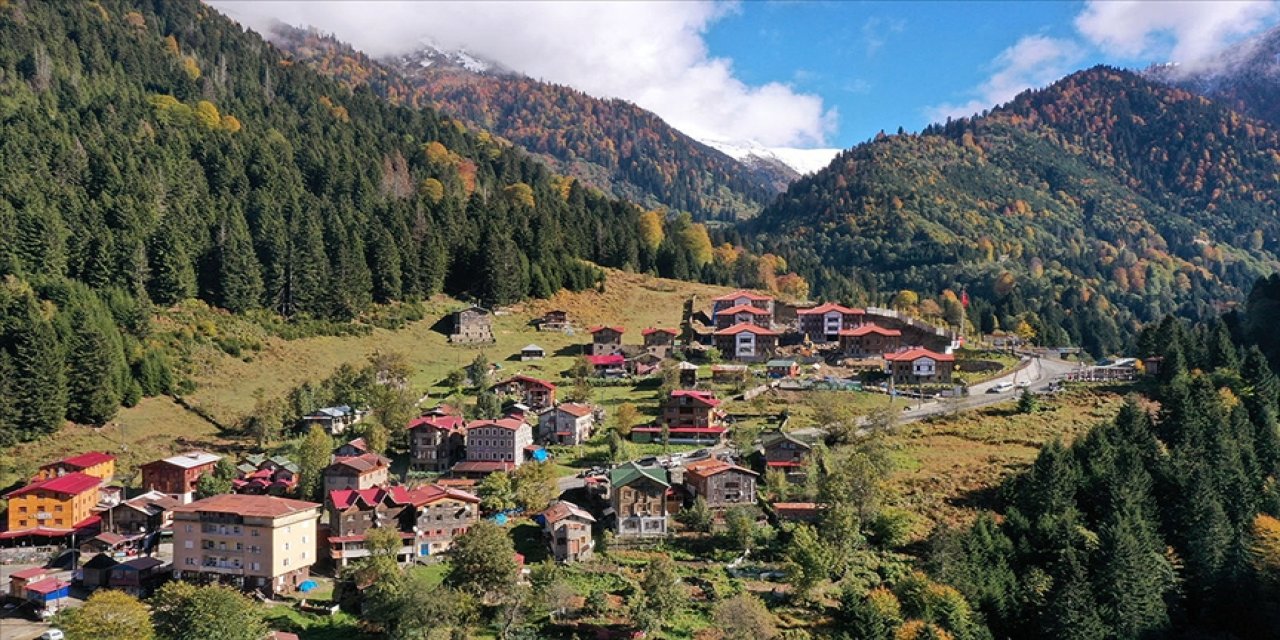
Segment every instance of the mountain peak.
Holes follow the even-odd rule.
[[[393,64],[466,72],[491,76],[518,76],[522,75],[496,62],[473,53],[466,49],[449,49],[431,41],[423,41],[421,47],[413,52],[392,58]]]

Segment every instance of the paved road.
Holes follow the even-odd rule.
[[[925,401],[922,405],[915,401],[908,400],[911,409],[904,410],[900,417],[900,422],[912,422],[936,415],[952,412],[979,408],[1015,399],[1021,390],[1017,388],[999,393],[988,393],[992,388],[1001,383],[1006,382],[1014,384],[1027,383],[1032,391],[1044,391],[1052,382],[1068,372],[1078,368],[1079,364],[1051,358],[1033,357],[1027,361],[1026,366],[1007,375],[970,387],[968,395],[957,399]]]

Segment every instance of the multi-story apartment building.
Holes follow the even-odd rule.
[[[839,332],[840,348],[844,354],[856,358],[878,357],[885,353],[896,352],[900,347],[902,332],[897,329],[884,328],[874,324],[866,324],[855,328],[843,330]]]
[[[587,404],[565,402],[542,413],[539,417],[539,438],[540,442],[564,445],[578,445],[590,439],[595,422],[595,413],[593,407]]]
[[[713,319],[723,311],[737,307],[746,306],[754,307],[766,311],[771,318],[774,312],[774,300],[771,296],[740,290],[712,299],[713,306],[712,311]]]
[[[503,418],[495,420],[474,420],[467,424],[466,431],[466,462],[460,464],[465,466],[462,470],[472,472],[506,470],[518,466],[524,462],[526,448],[533,446],[532,427],[523,421],[513,418]]]
[[[541,514],[543,529],[555,558],[558,562],[569,563],[590,559],[594,548],[594,541],[591,528],[596,521],[591,514],[574,504],[566,501],[557,501]]]
[[[412,527],[415,531],[416,555],[422,557],[439,554],[449,549],[457,536],[465,532],[480,519],[480,498],[468,492],[438,485],[426,485],[410,490],[409,497],[412,507]]]
[[[757,325],[744,323],[735,325],[728,328],[715,331],[713,337],[715,345],[727,359],[749,362],[764,362],[771,358],[777,350],[779,336],[778,332]]]
[[[953,355],[934,352],[924,348],[917,348],[883,355],[886,362],[886,372],[892,376],[894,382],[901,384],[943,383],[950,383],[955,360]]]
[[[12,533],[24,530],[40,528],[68,531],[86,526],[86,522],[93,514],[93,508],[98,504],[102,479],[79,471],[43,480],[38,480],[5,495],[8,500],[8,532]]]
[[[818,343],[831,342],[837,340],[842,331],[856,328],[865,323],[865,310],[845,307],[834,303],[827,303],[815,307],[797,310],[798,321],[800,330],[813,342]]]
[[[419,416],[407,425],[410,432],[410,469],[441,473],[450,469],[461,456],[465,442],[465,422],[462,417],[450,415]]]
[[[310,569],[316,558],[319,504],[265,495],[222,494],[174,508],[174,560],[175,578],[195,582],[224,582],[243,589],[275,593],[290,592],[308,578]]]

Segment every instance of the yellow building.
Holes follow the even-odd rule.
[[[88,452],[44,465],[39,469],[34,480],[46,480],[78,472],[104,480],[109,480],[113,477],[115,469],[115,456],[101,452]]]
[[[6,495],[9,501],[8,516],[9,533],[40,527],[70,531],[92,516],[92,511],[99,501],[99,490],[103,479],[80,472],[75,472],[43,480],[39,480]]]
[[[276,593],[290,592],[308,579],[310,566],[316,561],[319,504],[266,495],[222,494],[174,508],[174,578],[199,582],[216,581],[232,584],[242,589]]]

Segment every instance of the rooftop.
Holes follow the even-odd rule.
[[[685,474],[687,478],[690,475],[702,477],[708,477],[729,471],[734,470],[752,475],[758,475],[753,471],[739,466],[735,464],[714,458],[691,463],[685,467]]]
[[[96,452],[88,452],[65,458],[57,462],[44,465],[44,467],[51,467],[60,465],[82,469],[98,465],[107,462],[114,461],[115,457],[107,453],[94,451]]]
[[[648,336],[657,333],[665,333],[673,336],[678,335],[678,331],[670,328],[659,328],[651,327],[645,329],[641,332],[643,336]]]
[[[885,360],[893,362],[908,362],[923,358],[928,358],[942,362],[949,362],[954,361],[954,356],[950,354],[944,354],[935,352],[924,348],[919,347],[895,353],[889,353],[884,355]]]
[[[876,334],[886,336],[900,336],[902,331],[895,329],[888,329],[872,324],[867,324],[852,329],[848,329],[839,331],[838,335],[849,337],[858,337],[872,334]]]
[[[5,497],[21,496],[36,491],[44,491],[66,495],[78,495],[90,490],[97,490],[103,479],[78,472],[68,474],[42,481],[34,482],[5,495]]]
[[[394,504],[408,504],[410,501],[408,492],[404,486],[393,486],[391,487],[377,487],[361,490],[334,490],[329,492],[329,502],[336,509],[343,510],[358,504],[370,507],[383,502],[389,497]]]
[[[769,336],[778,336],[779,333],[763,327],[747,323],[741,323],[728,328],[714,332],[715,336],[730,335],[736,335],[740,333],[747,332],[758,335]]]
[[[386,458],[376,453],[365,453],[357,456],[342,456],[336,457],[328,468],[339,467],[346,467],[361,473],[390,465],[390,461]]]
[[[744,290],[739,290],[713,299],[713,301],[726,301],[735,300],[739,298],[745,298],[753,300],[773,300],[771,296],[756,293]]]
[[[203,451],[192,451],[186,453],[162,459],[162,461],[171,465],[187,469],[215,463],[221,459],[221,456]]]
[[[452,431],[463,428],[465,424],[465,420],[461,416],[445,415],[443,416],[421,416],[410,421],[407,428],[411,430],[421,427],[427,427],[444,431]]]
[[[590,522],[595,522],[596,520],[591,514],[575,504],[565,501],[558,501],[553,504],[541,514],[549,525],[560,521],[572,516],[584,519]]]
[[[499,387],[515,383],[520,383],[542,387],[550,390],[554,390],[556,385],[548,381],[526,375],[520,374],[498,383],[493,387]]]
[[[592,406],[586,404],[565,402],[567,403],[562,403],[555,408],[576,417],[584,417],[591,414],[593,410]]]
[[[516,430],[527,424],[522,421],[514,418],[500,418],[502,419],[490,420],[481,419],[472,421],[466,424],[466,429],[470,430],[481,427],[500,427],[511,430]]]
[[[810,315],[825,314],[833,311],[848,315],[860,315],[865,313],[864,309],[850,308],[834,303],[828,302],[812,308],[796,310],[798,315]]]
[[[198,513],[203,512],[232,514],[250,517],[266,517],[277,518],[312,509],[318,509],[321,505],[316,503],[267,495],[229,494],[221,494],[193,502],[189,504],[177,506],[172,510],[176,513]]]
[[[772,315],[769,311],[748,305],[738,305],[718,311],[716,315],[734,315],[740,313],[749,313],[753,315]]]
[[[585,356],[586,361],[593,366],[619,366],[624,364],[625,360],[624,356],[617,354],[611,355],[591,355]]]
[[[611,486],[615,488],[627,485],[639,479],[644,478],[656,482],[665,487],[669,487],[668,475],[666,470],[658,466],[646,467],[633,462],[627,462],[613,469],[609,475]]]
[[[595,334],[605,330],[610,330],[620,334],[625,333],[625,328],[622,326],[617,326],[604,325],[600,326],[595,326],[588,329],[588,333]]]

